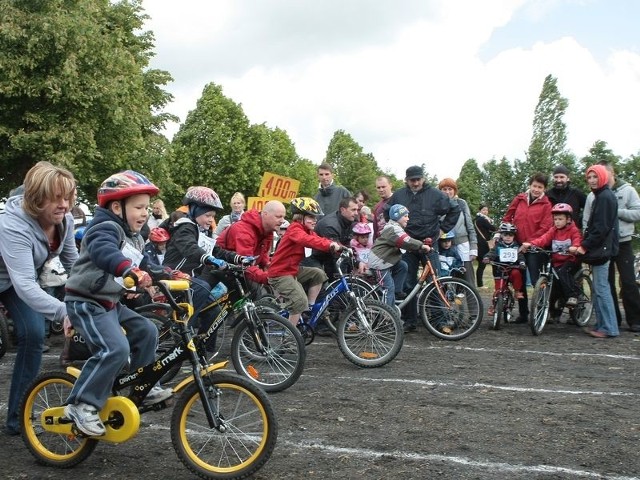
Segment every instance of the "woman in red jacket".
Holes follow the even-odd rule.
[[[305,247],[327,252],[333,249],[337,252],[342,248],[340,244],[319,236],[314,231],[318,216],[324,215],[316,200],[306,197],[301,197],[291,200],[292,221],[286,232],[280,241],[267,271],[268,282],[281,297],[286,300],[290,321],[296,326],[301,313],[309,308],[315,302],[323,284],[327,279],[325,272],[319,268],[315,267],[299,266],[305,255]],[[306,295],[302,284],[309,284]]]
[[[547,174],[536,173],[530,178],[528,191],[517,195],[510,204],[501,222],[511,223],[515,225],[517,229],[516,240],[519,244],[523,244],[541,236],[549,230],[553,225],[551,210],[552,204],[545,194],[548,180]],[[525,253],[525,259],[530,279],[533,286],[537,282],[540,270],[546,262],[546,254],[538,253]],[[525,298],[518,301],[522,303],[520,311],[528,313],[527,295],[525,290]],[[521,316],[516,319],[516,323],[526,323],[528,319]]]

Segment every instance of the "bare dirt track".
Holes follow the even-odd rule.
[[[623,479],[640,478],[640,337],[624,330],[619,339],[593,340],[574,325],[548,325],[540,337],[532,336],[527,325],[507,325],[500,331],[489,330],[487,319],[478,331],[461,342],[447,342],[433,338],[423,328],[406,336],[403,349],[395,360],[381,369],[362,370],[343,359],[333,339],[320,337],[308,347],[307,368],[298,383],[285,392],[271,395],[279,419],[279,437],[275,453],[255,479],[423,479]],[[18,479],[116,478],[121,479],[157,478],[182,480],[194,478],[178,460],[172,448],[168,426],[170,410],[145,414],[141,431],[135,439],[123,445],[100,445],[88,460],[69,471],[37,466],[19,437],[0,436],[0,462],[3,478]],[[4,421],[14,351],[0,360],[0,417]],[[61,339],[53,339],[54,347],[45,356],[45,367],[56,367]]]

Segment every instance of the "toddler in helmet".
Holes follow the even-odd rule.
[[[523,272],[526,268],[525,258],[523,253],[520,250],[520,245],[515,239],[517,228],[512,223],[501,223],[498,230],[499,236],[493,248],[487,253],[483,259],[484,264],[493,261],[508,265],[512,265],[517,268],[511,269],[509,273],[509,279],[515,291],[515,295],[516,299],[520,300],[524,299],[524,290]],[[493,273],[496,291],[500,290],[501,276],[501,272],[498,267],[493,265]],[[522,318],[526,318],[526,311],[522,311],[524,306],[520,305],[520,314]],[[488,314],[493,316],[494,310],[493,305],[489,307]]]
[[[166,250],[166,245],[170,238],[170,234],[165,228],[159,227],[155,227],[150,230],[148,241],[145,246],[145,252],[154,263],[161,265],[163,261]]]
[[[65,301],[70,322],[75,330],[84,338],[92,356],[86,362],[67,400],[64,415],[74,421],[78,429],[88,436],[99,436],[105,434],[105,428],[98,415],[110,394],[115,377],[129,361],[130,372],[151,363],[155,357],[157,330],[151,321],[120,303],[124,291],[122,278],[127,276],[135,278],[139,287],[150,287],[152,282],[148,273],[139,268],[147,263],[143,254],[144,242],[139,232],[147,221],[150,198],[160,190],[142,174],[129,170],[112,175],[101,184],[97,194],[98,204],[91,225],[84,233],[79,257],[72,269],[66,284]],[[156,385],[145,385],[145,389],[134,392],[138,400],[145,394],[144,404],[154,404],[168,399],[173,393]]]
[[[438,254],[440,262],[440,268],[438,274],[440,276],[452,276],[456,271],[463,272],[463,263],[457,248],[453,244],[453,240],[456,236],[453,230],[441,235],[439,239],[439,249]]]
[[[368,265],[370,252],[373,245],[372,238],[372,229],[369,223],[359,222],[353,225],[352,231],[354,235],[350,242],[350,245],[354,250],[356,254],[356,260]]]
[[[565,203],[558,203],[552,207],[553,226],[541,236],[528,242],[524,242],[522,246],[524,251],[533,246],[546,249],[551,248],[552,252],[551,259],[554,269],[557,273],[563,296],[566,300],[565,305],[571,307],[576,306],[581,292],[574,279],[574,275],[581,266],[574,256],[582,242],[582,235],[572,219],[572,207]],[[556,291],[552,291],[550,304],[554,305],[559,293],[554,287]]]
[[[319,236],[314,231],[317,220],[323,213],[317,201],[308,197],[298,197],[291,200],[291,207],[292,219],[275,252],[267,271],[268,282],[278,294],[286,300],[286,306],[289,310],[289,320],[297,326],[301,313],[309,309],[315,302],[323,284],[327,279],[325,272],[319,268],[299,265],[305,256],[305,248],[311,248],[325,252],[332,250],[338,251],[343,247],[339,244]],[[302,284],[309,285],[306,294]]]

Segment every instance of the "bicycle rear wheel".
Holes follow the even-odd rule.
[[[326,323],[329,328],[334,334],[337,333],[338,324],[340,320],[340,316],[348,309],[351,303],[348,292],[342,292],[333,298],[327,307],[324,317]],[[369,299],[373,300],[382,301],[381,293],[378,288],[359,277],[350,276],[345,278],[350,288],[357,297],[367,300]],[[326,293],[332,291],[340,281],[340,279],[336,279],[329,284],[324,290]]]
[[[281,391],[293,385],[303,373],[306,356],[305,341],[296,327],[292,325],[290,321],[276,314],[266,312],[256,312],[255,321],[258,330],[254,333],[246,318],[236,327],[231,346],[231,354],[235,370],[268,392]],[[260,340],[257,344],[254,335]]]
[[[37,377],[25,394],[20,412],[22,437],[26,446],[38,463],[59,468],[70,468],[85,460],[93,451],[97,445],[97,440],[78,436],[74,436],[46,431],[42,425],[43,420],[42,413],[47,409],[64,405],[70,393],[76,378],[66,373],[58,372],[48,372]]]
[[[483,303],[478,293],[466,280],[450,277],[438,279],[437,284],[433,282],[420,292],[418,299],[418,310],[424,325],[430,333],[439,338],[446,340],[459,340],[467,337],[479,327],[483,317]]]
[[[179,398],[174,408],[171,420],[171,440],[178,457],[189,470],[204,479],[219,478],[245,478],[255,473],[268,461],[276,445],[278,429],[275,413],[266,394],[247,379],[226,372],[213,372],[203,377],[207,398],[202,400],[196,383],[189,384]],[[213,412],[221,422],[221,427],[216,429],[209,425],[203,401],[207,401],[212,406]]]
[[[551,291],[551,286],[549,283],[549,279],[545,276],[540,276],[535,285],[531,303],[530,311],[529,323],[531,330],[534,335],[540,335],[545,325],[549,315],[549,302]]]
[[[345,357],[354,364],[365,368],[383,366],[395,358],[402,347],[404,335],[402,322],[393,308],[377,300],[364,300],[364,310],[358,305],[351,305],[339,321],[337,335],[339,348]],[[365,318],[368,326],[364,323]]]
[[[570,312],[570,316],[577,326],[585,327],[589,322],[593,312],[593,298],[592,294],[593,290],[592,281],[590,275],[583,270],[576,274],[575,278],[576,282],[582,293],[578,296],[578,304]]]

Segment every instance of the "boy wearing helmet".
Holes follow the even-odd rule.
[[[166,250],[166,245],[170,238],[169,232],[165,229],[161,227],[155,227],[150,230],[149,239],[145,246],[145,252],[152,261],[161,266],[162,264]]]
[[[309,309],[309,306],[315,303],[323,283],[328,279],[322,268],[303,266],[299,264],[305,256],[305,248],[311,248],[328,253],[332,249],[338,252],[343,247],[339,244],[319,236],[314,231],[318,216],[322,217],[323,213],[317,201],[308,197],[298,197],[291,201],[292,220],[280,242],[267,271],[268,282],[287,302],[286,306],[290,311],[289,319],[296,326],[301,313]],[[309,285],[306,295],[302,284]]]
[[[98,415],[110,394],[114,379],[130,359],[130,371],[151,363],[155,356],[157,333],[155,326],[147,319],[120,303],[124,291],[122,277],[134,277],[141,288],[151,286],[151,277],[138,267],[143,263],[144,241],[139,233],[147,221],[150,198],[160,190],[143,175],[129,170],[112,175],[103,182],[98,191],[98,205],[91,226],[85,232],[79,257],[66,284],[65,301],[69,318],[75,330],[83,336],[92,355],[86,362],[67,400],[65,416],[71,419],[84,434],[91,436],[103,435],[106,430]],[[165,400],[172,395],[171,390],[147,384],[148,392],[144,404],[154,404]]]
[[[453,272],[457,270],[463,273],[463,262],[457,249],[453,245],[453,240],[456,236],[453,230],[446,233],[442,233],[439,239],[439,249],[438,254],[440,262],[440,268],[438,274],[441,276],[449,276],[453,274]]]
[[[509,279],[515,291],[515,297],[519,302],[520,318],[526,322],[527,316],[526,304],[522,301],[525,297],[524,292],[523,272],[526,268],[525,258],[523,253],[520,250],[520,245],[515,239],[517,228],[512,224],[502,222],[498,230],[499,236],[493,248],[487,253],[483,259],[484,264],[492,261],[496,261],[502,264],[512,265],[518,268],[513,268],[509,273]],[[497,266],[493,266],[493,273],[495,285],[495,291],[498,291],[500,287],[501,274]],[[495,312],[494,307],[494,301],[488,310],[488,314],[492,316]]]
[[[573,307],[577,304],[580,291],[573,277],[581,265],[576,260],[575,254],[582,241],[582,236],[576,225],[572,220],[573,210],[571,206],[565,203],[557,203],[552,208],[553,221],[554,225],[549,230],[539,237],[522,244],[523,252],[532,246],[546,249],[551,247],[552,253],[551,258],[552,264],[557,274],[567,306]],[[556,292],[552,292],[550,305],[555,305],[555,300],[558,296]]]
[[[409,210],[401,204],[395,204],[389,208],[389,220],[383,228],[379,236],[375,241],[369,257],[369,266],[379,282],[386,291],[386,303],[390,306],[394,307],[396,295],[401,294],[407,273],[407,264],[402,258],[402,250],[430,252],[431,248],[419,240],[412,238],[405,231],[409,218]]]

